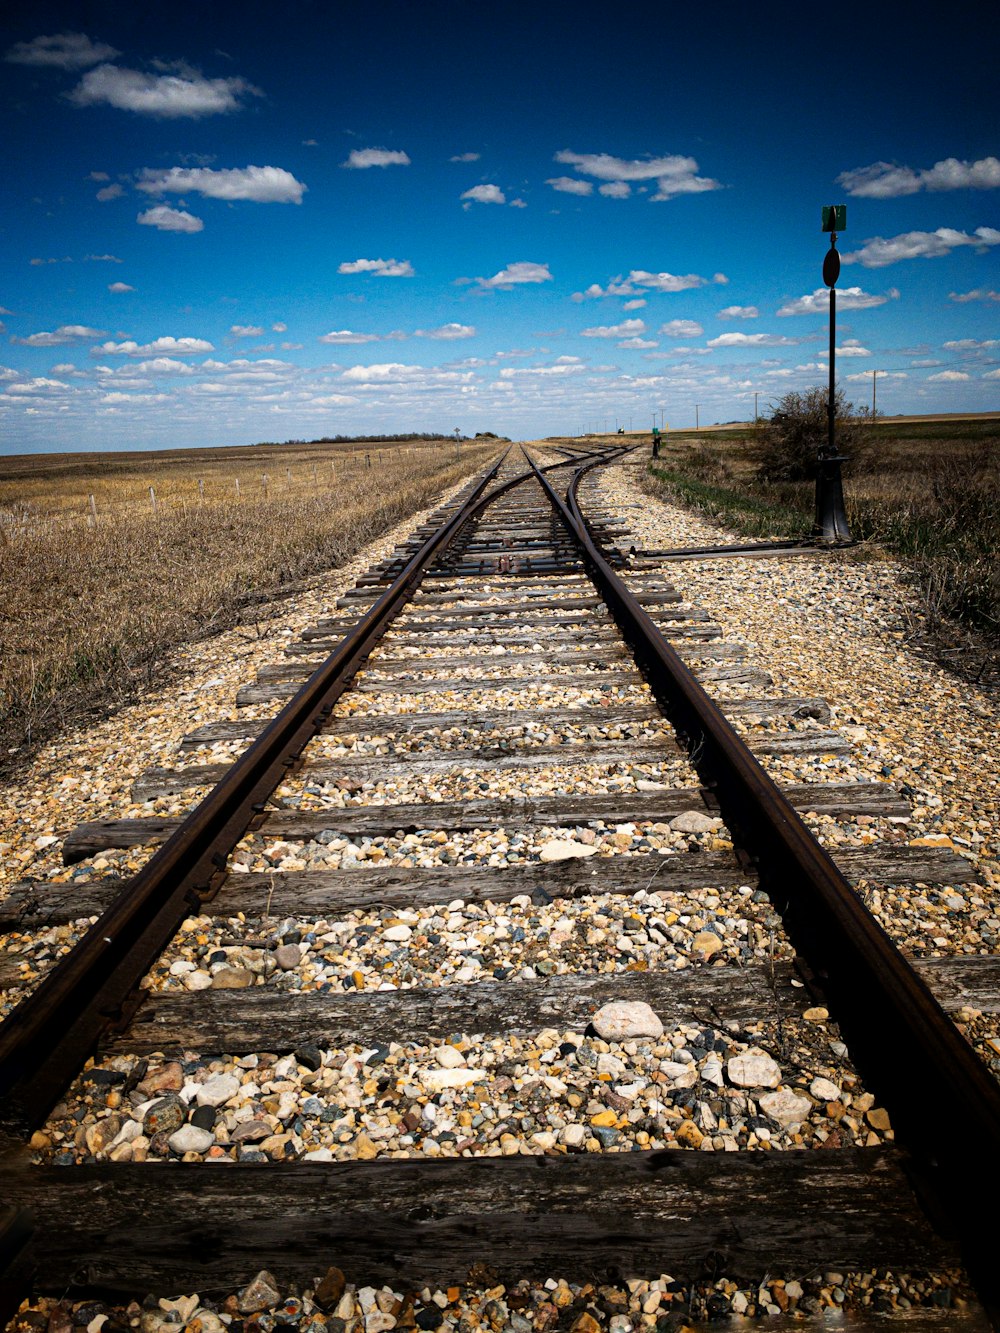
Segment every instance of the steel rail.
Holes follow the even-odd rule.
[[[123,1026],[142,999],[136,987],[187,916],[198,911],[220,886],[228,856],[264,810],[265,804],[293,768],[303,748],[322,727],[360,666],[414,593],[430,563],[446,551],[463,527],[498,497],[535,476],[528,470],[483,495],[506,458],[506,452],[482,479],[456,513],[423,543],[396,579],[241,756],[215,788],[192,810],[179,828],[128,883],[120,895],[32,993],[0,1023],[0,1130],[17,1137],[40,1125],[107,1029]]]
[[[853,1061],[889,1110],[896,1136],[909,1154],[914,1184],[935,1225],[959,1241],[967,1269],[996,1321],[995,1252],[992,1229],[982,1224],[981,1208],[994,1202],[1000,1183],[1000,1085],[884,931],[782,793],[598,549],[579,505],[579,479],[601,460],[579,467],[564,502],[541,472],[538,480],[580,546],[586,568],[622,630],[648,683],[716,797],[736,842],[755,862],[762,886],[782,914],[788,933],[843,1030]],[[947,1123],[930,1123],[921,1088],[927,1079],[946,1092]]]
[[[228,856],[263,813],[268,799],[295,766],[305,745],[320,731],[354,675],[411,597],[431,563],[445,552],[466,525],[503,494],[537,475],[535,465],[483,495],[507,457],[508,449],[480,481],[455,514],[423,543],[394,581],[174,833],[127,884],[119,896],[31,994],[0,1023],[0,1137],[18,1138],[41,1124],[107,1030],[124,1027],[142,999],[137,986],[187,916],[200,910],[221,885]],[[573,464],[551,463],[544,470],[557,470]]]

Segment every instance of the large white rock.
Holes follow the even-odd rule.
[[[540,849],[539,855],[541,862],[555,862],[569,859],[584,858],[597,854],[597,846],[587,844],[571,839],[551,839],[543,844]]]
[[[199,1087],[196,1094],[197,1105],[216,1108],[226,1103],[239,1092],[241,1084],[240,1079],[234,1074],[223,1073],[212,1077]]]
[[[463,1054],[452,1045],[446,1044],[432,1050],[431,1054],[441,1068],[452,1069],[464,1066],[466,1062]]]
[[[727,1061],[726,1072],[731,1083],[739,1087],[761,1087],[776,1088],[781,1082],[781,1070],[775,1061],[765,1053],[754,1048],[732,1057]]]
[[[842,1091],[833,1081],[817,1075],[812,1081],[809,1090],[812,1096],[823,1102],[830,1102],[839,1100]]]
[[[213,1132],[187,1123],[170,1136],[169,1145],[173,1151],[182,1154],[189,1151],[198,1152],[204,1152],[214,1144],[215,1136]]]
[[[389,927],[383,933],[384,939],[388,942],[406,942],[412,937],[412,928],[403,922]]]
[[[770,1118],[783,1126],[799,1123],[807,1117],[813,1104],[808,1099],[789,1089],[782,1090],[766,1094],[759,1098],[759,1104],[762,1111]]]
[[[690,810],[681,813],[669,821],[668,827],[672,830],[689,833],[696,833],[712,831],[721,827],[721,820],[714,818],[696,810]]]
[[[466,1068],[439,1068],[420,1071],[419,1076],[421,1083],[432,1093],[440,1092],[449,1089],[469,1086],[486,1078],[485,1071]]]
[[[620,1041],[638,1037],[660,1037],[663,1033],[663,1024],[651,1007],[643,1001],[612,1001],[601,1007],[594,1015],[591,1022],[595,1030],[602,1039],[609,1041]]]

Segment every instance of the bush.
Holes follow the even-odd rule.
[[[792,391],[785,395],[776,406],[770,419],[762,420],[756,430],[754,453],[758,464],[757,479],[766,482],[813,480],[817,472],[817,461],[828,441],[828,390],[818,387],[802,392]],[[870,416],[862,417],[852,404],[845,401],[842,390],[836,390],[834,401],[837,451],[856,462],[868,447]]]

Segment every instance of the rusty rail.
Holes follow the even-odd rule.
[[[578,543],[588,571],[623,632],[652,691],[688,749],[706,785],[715,792],[721,812],[739,847],[751,858],[809,972],[805,976],[829,1001],[857,1066],[889,1110],[898,1139],[910,1155],[915,1186],[936,1226],[959,1240],[965,1262],[995,1320],[993,1236],[979,1216],[983,1201],[995,1199],[1000,1180],[1000,1086],[786,799],[598,549],[581,510],[577,494],[580,478],[597,463],[588,462],[576,472],[564,502],[541,472],[539,482]],[[930,1124],[919,1084],[927,1077],[947,1092],[947,1124]]]

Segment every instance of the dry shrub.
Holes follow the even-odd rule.
[[[761,420],[755,429],[755,452],[758,463],[758,479],[763,482],[791,482],[816,479],[818,457],[828,444],[828,389],[814,388],[803,392],[793,391],[785,395],[774,409],[770,418]],[[870,420],[861,417],[839,389],[834,394],[835,422],[835,441],[838,452],[853,461],[867,452]]]
[[[153,681],[171,647],[236,624],[247,607],[286,584],[342,565],[372,541],[496,455],[495,445],[463,450],[462,458],[429,451],[393,468],[390,481],[373,469],[339,482],[337,490],[296,498],[247,498],[169,512],[121,513],[100,519],[96,527],[39,519],[29,511],[9,506],[0,517],[0,632],[4,645],[0,663],[0,765],[23,745],[37,743],[91,710],[120,704]]]

